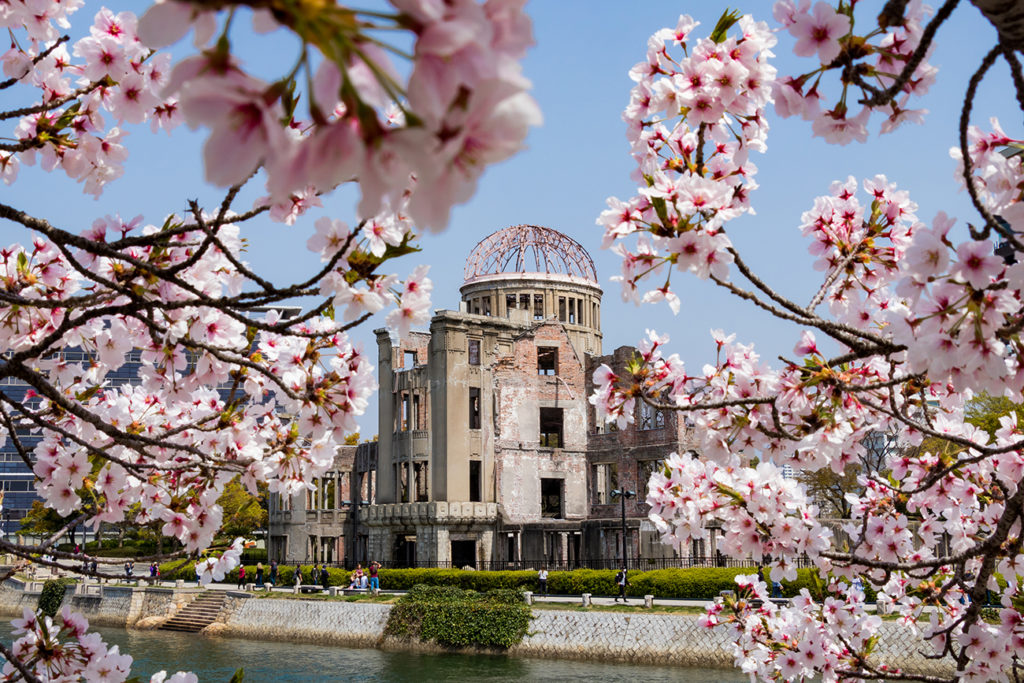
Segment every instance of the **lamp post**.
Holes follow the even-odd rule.
[[[610,493],[614,497],[619,497],[621,505],[622,546],[622,567],[628,569],[627,538],[626,516],[625,505],[626,499],[636,497],[636,491],[615,489]]]

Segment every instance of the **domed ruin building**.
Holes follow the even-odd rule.
[[[414,332],[401,340],[385,329],[376,330],[379,369],[379,442],[361,445],[367,465],[357,462],[334,496],[297,498],[271,504],[271,558],[285,561],[384,562],[386,566],[466,567],[488,568],[614,566],[621,562],[621,506],[614,489],[640,492],[627,502],[627,545],[631,567],[698,563],[713,557],[713,545],[696,544],[680,554],[662,544],[646,516],[645,489],[651,472],[669,452],[690,450],[694,434],[679,416],[637,407],[636,425],[620,431],[596,423],[589,399],[593,371],[603,362],[620,372],[636,350],[626,346],[602,357],[601,306],[602,294],[593,260],[580,244],[551,228],[519,224],[496,232],[479,241],[468,257],[458,310],[436,310],[428,332]],[[351,500],[349,511],[299,510],[302,505],[325,505],[339,497]]]

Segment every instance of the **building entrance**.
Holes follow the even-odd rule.
[[[476,568],[476,540],[453,540],[451,543],[451,549],[452,567],[461,568],[468,566]]]

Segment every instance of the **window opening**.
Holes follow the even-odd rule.
[[[408,393],[404,392],[400,396],[401,403],[400,426],[400,431],[406,431],[410,429],[410,398]]]
[[[470,502],[482,502],[481,489],[481,461],[472,459],[469,463],[469,490]]]
[[[638,493],[641,499],[645,499],[650,480],[653,473],[662,469],[662,460],[645,460],[637,462],[638,476],[637,484],[638,488]]]
[[[533,298],[533,314],[534,320],[542,320],[544,317],[544,310],[543,295],[535,294]]]
[[[414,464],[414,470],[416,497],[416,502],[426,502],[428,499],[428,463],[424,462],[418,462]]]
[[[417,363],[417,352],[414,350],[406,350],[404,353],[404,357],[403,368],[408,369],[415,367]]]
[[[641,401],[638,407],[638,417],[637,424],[639,430],[649,430],[658,429],[664,427],[664,416],[662,411],[656,409],[646,403]]]
[[[562,447],[563,410],[560,408],[540,408],[540,447],[558,448]]]
[[[518,308],[522,310],[529,310],[530,306],[530,294],[519,294],[519,303]]]
[[[313,490],[308,491],[307,500],[307,510],[314,510],[319,509],[319,495],[320,491],[319,486],[319,478],[314,478],[312,483],[313,485]]]
[[[563,505],[563,480],[551,478],[541,478],[541,516],[545,518],[564,518]]]
[[[468,361],[470,365],[476,366],[480,365],[480,340],[474,339],[470,339],[468,342]]]
[[[481,424],[480,388],[474,387],[469,388],[469,429],[481,429]]]
[[[576,299],[570,297],[568,301],[568,323],[576,323]]]
[[[557,375],[558,351],[557,347],[537,347],[537,366],[539,375]]]
[[[566,319],[566,297],[559,297],[558,301],[559,309],[559,320],[565,323]]]
[[[490,296],[485,296],[487,297],[483,297],[482,304],[482,309],[483,315],[488,316],[492,316],[491,309],[491,300]]]
[[[321,488],[320,509],[326,510],[337,509],[336,501],[336,480],[334,475],[328,475],[321,480]]]
[[[593,500],[596,505],[605,505],[613,503],[611,492],[618,488],[617,463],[602,463],[594,465],[592,469],[593,485]]]

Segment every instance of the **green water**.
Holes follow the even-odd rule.
[[[738,671],[657,667],[490,656],[397,653],[368,649],[207,637],[167,632],[97,629],[108,644],[117,644],[135,659],[131,672],[145,680],[158,670],[191,670],[199,676],[201,682],[227,682],[238,665],[244,667],[246,683],[328,681],[398,682],[404,681],[519,682],[547,681],[562,683],[627,682],[631,683],[684,682],[738,683],[749,680]]]

